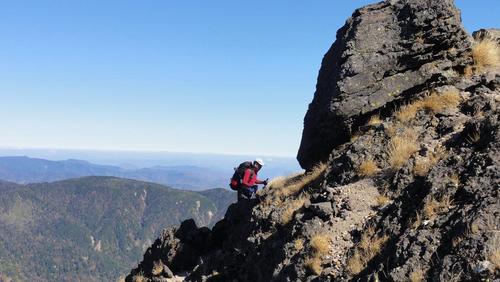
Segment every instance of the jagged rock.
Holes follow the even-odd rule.
[[[173,278],[174,276],[173,272],[172,272],[168,266],[164,265],[163,268],[163,273],[166,278]]]
[[[332,206],[331,202],[324,202],[320,203],[317,203],[309,205],[309,209],[316,215],[321,218],[326,220],[333,215],[334,210],[332,207]]]
[[[303,168],[310,168],[317,163],[326,159],[333,148],[347,141],[351,133],[355,131],[360,124],[366,121],[366,114],[387,108],[391,102],[402,100],[426,86],[446,83],[448,73],[463,64],[463,54],[470,46],[469,37],[462,26],[459,12],[455,7],[452,0],[402,0],[400,1],[386,1],[356,10],[352,16],[337,33],[337,39],[325,56],[320,69],[314,98],[305,117],[303,135],[297,158]]]
[[[472,33],[473,38],[478,41],[483,40],[487,38],[495,40],[500,44],[500,29],[495,29],[497,28],[493,29],[481,29]]]
[[[309,168],[320,159],[326,161],[326,169],[315,179],[297,191],[302,176],[292,176],[279,188],[265,189],[258,200],[240,202],[229,207],[224,218],[211,229],[197,227],[193,221],[185,221],[179,227],[166,229],[146,252],[143,261],[126,277],[129,282],[135,274],[142,273],[151,281],[153,262],[160,260],[176,275],[181,275],[185,281],[495,281],[500,279],[497,253],[500,240],[500,119],[500,73],[494,69],[485,73],[473,73],[469,78],[457,72],[472,60],[466,51],[470,45],[469,37],[462,29],[458,12],[450,0],[392,0],[358,9],[338,33],[337,40],[323,60],[315,96],[306,116],[304,132],[299,158],[303,166]],[[457,103],[447,101],[441,110],[432,110],[432,105],[441,107],[441,101],[414,111],[410,119],[402,121],[395,110],[400,102],[423,101],[431,93],[452,94]],[[393,141],[401,137],[400,145],[412,144],[412,150],[398,166],[390,159],[397,155]],[[381,123],[364,126],[369,116],[381,114]],[[360,169],[367,160],[373,162],[371,172]]]

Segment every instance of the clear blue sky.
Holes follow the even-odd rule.
[[[0,2],[0,146],[137,150],[155,150],[295,156],[300,141],[303,117],[313,96],[317,74],[322,57],[334,40],[335,34],[355,8],[374,1],[336,1],[330,0],[298,1],[237,1],[233,0],[195,1],[113,1],[93,0],[71,1],[34,1],[13,0]],[[470,31],[483,27],[499,27],[500,8],[497,0],[462,0],[456,2],[461,9],[466,28]]]

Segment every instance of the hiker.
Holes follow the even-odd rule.
[[[237,190],[238,200],[243,199],[250,199],[255,198],[255,194],[258,188],[258,184],[262,184],[267,185],[269,179],[263,180],[259,180],[257,177],[259,170],[263,167],[264,163],[262,159],[257,159],[252,162],[248,161],[241,164],[235,170],[230,186],[233,190]]]

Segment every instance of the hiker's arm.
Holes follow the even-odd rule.
[[[253,185],[254,184],[250,183],[251,170],[250,169],[246,169],[241,183],[243,185],[249,187]]]
[[[268,183],[269,178],[265,179],[267,180],[258,180],[257,178],[256,183],[257,184],[262,184],[267,185]]]

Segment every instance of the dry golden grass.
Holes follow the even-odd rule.
[[[411,120],[414,119],[417,113],[423,107],[421,102],[420,99],[409,104],[402,106],[395,114],[396,119],[402,122],[406,122]]]
[[[466,66],[463,71],[463,75],[467,78],[473,77],[471,76],[474,74],[474,70],[472,66]]]
[[[326,233],[320,233],[313,235],[310,241],[310,245],[312,253],[310,257],[306,260],[305,265],[309,270],[317,275],[321,273],[322,269],[321,264],[321,257],[329,253],[330,249],[330,239]]]
[[[488,259],[492,264],[495,270],[500,270],[500,234],[498,230],[494,230],[493,233],[493,237],[489,240],[491,240],[488,246]]]
[[[376,197],[376,201],[378,206],[383,206],[390,201],[390,198],[385,195],[380,195]]]
[[[317,275],[321,274],[322,270],[321,261],[321,259],[317,257],[311,257],[313,258],[308,258],[305,262],[305,267],[311,271],[313,273]]]
[[[362,177],[368,177],[372,176],[378,172],[380,170],[375,161],[371,159],[370,159],[362,162],[358,169],[358,174]]]
[[[473,234],[477,234],[475,235],[479,234],[479,225],[477,223],[473,223],[469,226],[471,227],[469,228],[471,233]]]
[[[480,109],[475,109],[473,112],[473,117],[478,118],[484,118],[484,111],[483,111]]]
[[[329,237],[325,234],[321,233],[322,234],[315,234],[311,239],[311,247],[315,255],[320,256],[324,255],[328,253],[330,249],[330,241]]]
[[[420,213],[416,213],[415,221],[414,221],[412,225],[413,229],[415,229],[419,228],[422,224],[423,220],[422,222],[422,217]]]
[[[362,134],[360,131],[357,131],[351,135],[350,140],[351,143],[356,141]]]
[[[425,272],[423,270],[419,269],[414,271],[410,274],[410,281],[413,282],[419,282],[424,281],[425,277]]]
[[[270,181],[269,182],[266,189],[264,190],[259,190],[259,192],[266,192],[275,190],[279,190],[283,188],[288,185],[296,179],[300,177],[305,173],[301,172],[297,172],[299,173],[294,173],[285,177],[286,176],[281,176],[274,178]]]
[[[414,166],[414,171],[416,175],[421,176],[426,176],[431,168],[445,155],[446,151],[441,147],[436,147],[433,152],[428,154],[426,157],[417,159]]]
[[[397,131],[397,127],[393,124],[387,124],[387,122],[384,126],[384,129],[387,136],[391,138],[395,136]]]
[[[462,99],[457,89],[452,88],[439,93],[434,92],[427,96],[421,99],[412,102],[412,103],[402,106],[395,114],[396,119],[402,122],[407,122],[415,118],[416,114],[421,110],[427,110],[433,113],[440,113],[446,109],[456,108],[460,103]]]
[[[355,275],[361,272],[365,267],[364,261],[363,260],[358,250],[355,250],[353,255],[347,260],[347,266],[346,264],[347,269],[350,273]]]
[[[406,129],[402,135],[391,138],[389,145],[389,159],[388,161],[391,167],[397,169],[401,168],[408,160],[411,156],[413,154],[417,151],[419,147],[417,141],[417,135],[415,131],[411,129]]]
[[[415,163],[414,170],[415,174],[422,177],[427,175],[429,171],[433,164],[429,158],[418,158]]]
[[[375,115],[371,117],[368,122],[367,125],[371,125],[372,126],[382,124],[383,122],[379,115]]]
[[[417,35],[416,39],[415,37],[415,42],[420,44],[424,44],[425,42],[424,37],[423,39],[423,35]]]
[[[451,198],[447,195],[438,200],[432,197],[427,199],[425,203],[424,204],[423,210],[423,214],[426,219],[431,219],[435,217],[437,215],[447,211],[453,204],[453,202]]]
[[[451,182],[454,186],[458,187],[458,186],[460,183],[460,178],[458,174],[456,173],[454,173],[449,176],[450,183]]]
[[[303,172],[298,172],[300,173],[295,173],[285,177],[283,176],[277,177],[272,179],[268,184],[266,189],[262,189],[257,192],[259,196],[265,196],[260,204],[264,206],[268,206],[272,204],[277,202],[280,194],[283,193],[282,189],[286,189],[285,187],[293,183],[297,180],[301,178],[304,174]]]
[[[304,247],[304,240],[300,238],[299,238],[294,241],[294,247],[296,251],[301,251]]]
[[[271,190],[272,189],[278,189],[283,187],[288,180],[288,177],[279,176],[279,177],[274,178],[270,181],[269,182],[267,186],[267,189]]]
[[[460,95],[458,89],[452,88],[444,91],[440,94],[436,93],[432,93],[432,94],[426,97],[421,101],[422,105],[421,106],[425,109],[434,113],[439,113],[446,109],[455,108],[459,105],[462,99]]]
[[[488,38],[483,40],[475,43],[472,48],[472,55],[474,62],[474,67],[477,71],[481,72],[488,68],[492,67],[496,67],[500,66],[500,48],[498,44],[495,40]]]
[[[138,274],[133,277],[132,281],[135,282],[146,282],[146,278],[144,276],[142,272]]]
[[[456,247],[469,236],[469,233],[466,232],[466,233],[460,235],[453,238],[452,241],[452,246],[455,248]]]
[[[469,133],[467,137],[466,136],[466,141],[470,144],[472,145],[480,141],[481,137],[479,132],[475,131],[470,133]]]
[[[498,249],[494,250],[496,251],[490,253],[488,258],[491,263],[492,263],[495,269],[496,270],[500,270],[500,250]]]
[[[362,235],[361,239],[356,248],[353,254],[347,261],[347,268],[350,273],[355,275],[362,271],[367,265],[369,261],[379,254],[381,249],[385,245],[389,238],[387,235],[380,236],[375,233],[375,229],[373,227],[369,227]]]
[[[285,203],[286,205],[284,210],[281,216],[281,224],[284,225],[288,224],[293,218],[294,213],[298,210],[303,207],[303,206],[306,201],[306,197],[303,195],[295,199],[290,201],[286,201]]]
[[[319,165],[314,166],[312,170],[295,178],[291,183],[287,183],[283,186],[275,189],[273,188],[275,196],[281,197],[285,197],[298,194],[301,191],[308,185],[319,178],[325,171],[328,166],[324,163],[317,164]]]
[[[151,273],[154,275],[152,276],[157,276],[161,274],[163,271],[163,263],[160,261],[156,261],[153,263],[153,267],[151,271]]]

